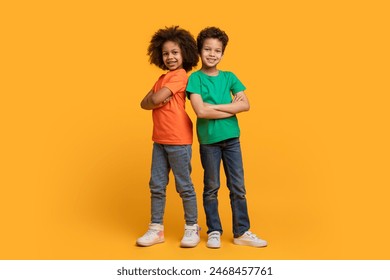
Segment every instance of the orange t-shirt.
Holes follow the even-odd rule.
[[[191,120],[185,110],[186,97],[185,93],[188,77],[186,72],[183,68],[178,70],[170,71],[160,76],[153,89],[155,93],[163,87],[169,88],[173,95],[167,104],[162,107],[154,109],[152,114],[153,118],[153,133],[152,140],[157,143],[171,145],[183,145],[192,144],[193,138],[193,128]]]

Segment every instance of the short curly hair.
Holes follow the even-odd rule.
[[[220,29],[216,27],[207,27],[200,31],[200,32],[197,37],[197,43],[198,53],[200,54],[205,40],[211,38],[217,39],[222,42],[222,54],[223,54],[228,43],[229,39],[228,35],[223,31]]]
[[[165,27],[165,29],[159,29],[153,36],[150,42],[147,52],[149,56],[149,62],[157,66],[163,70],[169,70],[164,63],[162,55],[162,49],[163,45],[166,41],[170,41],[174,42],[178,44],[181,50],[183,61],[183,69],[187,72],[189,71],[198,64],[199,58],[197,51],[197,46],[196,42],[194,38],[189,31],[183,29],[178,26],[174,26],[170,27]]]

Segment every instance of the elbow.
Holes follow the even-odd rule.
[[[206,118],[206,115],[204,110],[199,110],[195,111],[197,118]]]
[[[149,110],[150,108],[147,106],[146,101],[145,103],[144,101],[140,103],[140,107],[145,110]]]
[[[150,99],[150,104],[153,106],[157,106],[161,103],[157,101],[156,98],[155,99],[153,95]]]
[[[205,118],[203,113],[199,112],[196,113],[197,118]]]
[[[150,106],[149,106],[148,102],[144,101],[143,100],[140,104],[140,107],[145,110],[150,110],[154,108]]]
[[[249,111],[250,110],[250,106],[249,102],[244,102],[243,111]]]

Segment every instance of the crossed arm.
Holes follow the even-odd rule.
[[[142,108],[146,110],[150,110],[161,107],[168,103],[168,101],[172,98],[172,94],[171,90],[166,87],[164,87],[155,93],[154,94],[153,89],[149,91],[149,93],[145,96],[141,102],[141,108]]]
[[[198,118],[211,119],[220,119],[230,117],[238,113],[246,111],[250,109],[249,101],[244,92],[242,91],[235,94],[233,101],[229,104],[214,104],[204,103],[201,95],[197,94],[191,94],[190,96],[191,104]]]

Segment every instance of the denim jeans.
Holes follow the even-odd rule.
[[[166,145],[155,143],[153,145],[151,176],[149,184],[151,195],[151,222],[154,223],[163,224],[163,218],[165,209],[166,197],[166,188],[169,182],[169,173],[172,168],[175,180],[176,190],[179,194],[182,200],[184,211],[184,217],[187,225],[192,225],[197,223],[197,206],[195,190],[190,176],[191,172],[191,167],[192,145]]]
[[[232,138],[217,143],[209,144],[201,144],[200,147],[201,160],[204,171],[204,181],[203,204],[205,212],[208,229],[207,233],[215,231],[223,232],[218,210],[218,191],[220,187],[220,164],[222,160],[226,177],[227,185],[230,192],[230,202],[232,213],[233,231],[234,237],[238,237],[250,229],[250,224],[247,207],[246,192],[244,182],[244,174],[241,149],[239,138]]]

